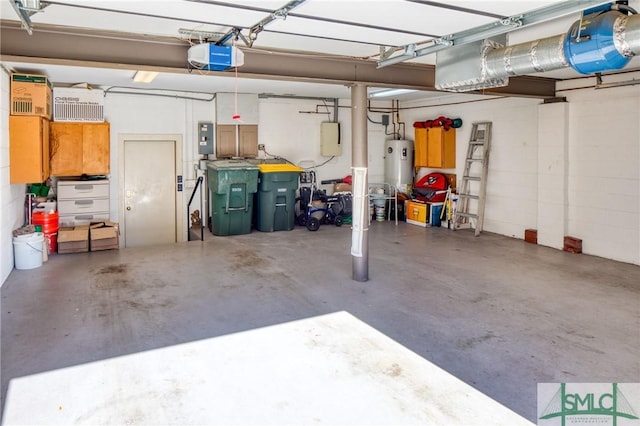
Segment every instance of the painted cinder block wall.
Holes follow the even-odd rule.
[[[457,132],[457,175],[461,175],[472,121],[493,121],[493,134],[485,226],[486,231],[523,239],[525,229],[544,226],[543,215],[547,210],[545,195],[554,188],[564,194],[566,202],[555,198],[555,207],[564,212],[563,228],[552,230],[549,246],[558,248],[557,235],[562,231],[582,240],[584,253],[640,265],[640,162],[639,143],[640,89],[635,86],[608,90],[567,90],[558,94],[567,97],[568,103],[560,106],[544,105],[537,99],[505,98],[458,104],[452,96],[401,103],[400,119],[406,124],[406,138],[413,139],[412,122],[441,116],[461,117],[465,123]],[[186,180],[195,179],[198,173],[193,167],[198,158],[195,134],[197,121],[215,121],[215,103],[134,95],[108,95],[105,99],[105,115],[111,123],[112,202],[111,220],[119,221],[117,204],[118,190],[118,133],[177,133],[183,135],[183,169]],[[259,139],[271,154],[281,156],[295,163],[309,159],[319,164],[329,158],[320,155],[320,122],[329,120],[328,115],[300,113],[315,110],[317,102],[310,100],[272,98],[259,100]],[[8,125],[9,76],[1,72],[0,135],[0,195],[3,208],[0,214],[1,251],[0,278],[4,281],[13,268],[12,231],[23,222],[24,185],[9,185]],[[351,155],[350,99],[340,99],[339,119],[344,153],[318,169],[318,180],[338,178],[350,173]],[[384,177],[384,143],[387,138],[381,125],[368,123],[370,182],[382,181]],[[555,155],[563,155],[561,171],[547,167],[557,163]],[[549,142],[550,137],[558,138],[567,147],[560,148]],[[380,121],[381,112],[369,113],[372,121]],[[554,173],[565,178],[556,189]],[[552,108],[560,108],[564,119],[557,121],[558,113]],[[391,106],[391,102],[379,102],[377,106]],[[185,203],[190,191],[184,191]],[[543,236],[545,229],[538,229]]]
[[[569,103],[568,230],[569,234],[582,239],[583,252],[635,264],[640,264],[640,86],[625,86],[603,89],[561,90],[558,95],[566,96]],[[629,81],[640,76],[636,74],[618,75],[618,79]],[[573,82],[559,84],[559,89],[563,89]]]
[[[464,162],[473,122],[492,121],[492,134],[484,228],[487,231],[518,238],[524,238],[524,228],[536,228],[537,179],[537,110],[540,100],[516,98],[510,99],[495,99],[478,102],[457,103],[451,95],[441,98],[402,104],[406,109],[400,112],[403,118],[410,126],[416,121],[430,120],[442,116],[463,119],[463,126],[456,130],[456,169],[445,169],[447,173],[456,173],[460,185],[464,167]],[[419,173],[424,174],[439,169],[421,169]]]
[[[457,151],[456,174],[461,177],[472,121],[493,121],[493,131],[484,230],[523,239],[525,228],[538,229],[539,244],[561,249],[563,234],[582,239],[584,253],[640,265],[640,86],[630,86],[597,90],[592,87],[577,90],[575,86],[593,86],[593,79],[581,79],[559,84],[558,96],[566,96],[567,103],[546,104],[534,99],[498,99],[450,105],[451,97],[403,104],[402,118],[408,122],[431,119],[441,115],[462,118],[465,124],[457,131]],[[629,75],[624,78],[630,80],[633,76]]]
[[[25,184],[10,185],[9,176],[9,119],[10,77],[3,67],[0,71],[0,283],[4,282],[13,269],[14,264],[13,251],[13,240],[12,231],[23,225],[24,217]]]

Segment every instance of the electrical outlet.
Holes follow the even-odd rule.
[[[263,144],[258,144],[258,150],[261,151],[265,151],[265,145]]]

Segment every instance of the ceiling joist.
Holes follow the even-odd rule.
[[[164,72],[188,73],[187,57],[188,43],[167,37],[150,37],[141,35],[42,25],[30,36],[14,21],[0,21],[0,49],[3,61],[51,63],[84,64],[89,63],[100,64],[104,68],[160,69]],[[435,71],[433,65],[413,64],[400,64],[377,70],[375,61],[335,56],[303,54],[269,50],[245,49],[245,64],[238,68],[238,76],[244,78],[302,81],[346,85],[361,83],[374,87],[401,87],[434,91]],[[555,80],[537,77],[517,77],[512,79],[508,87],[492,89],[483,93],[544,98],[555,96]],[[234,72],[214,72],[216,76],[234,76]]]

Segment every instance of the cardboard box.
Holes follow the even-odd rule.
[[[457,190],[457,176],[458,175],[454,174],[443,173],[446,178],[447,178],[448,184],[451,188],[451,190],[454,194]]]
[[[52,86],[47,77],[42,75],[13,73],[11,76],[10,111],[10,115],[33,115],[45,117],[51,120],[52,114]]]
[[[58,253],[61,254],[85,252],[89,251],[89,226],[77,226],[79,227],[67,228],[60,228],[58,232],[57,242],[58,246]]]
[[[119,249],[119,231],[118,224],[113,222],[107,221],[91,224],[90,229],[90,251],[97,251],[115,249]]]
[[[77,88],[65,88],[55,87],[53,90],[53,120],[57,122],[104,122],[104,90],[99,89]]]
[[[406,222],[412,224],[420,226],[425,227],[427,226],[428,208],[427,204],[414,201],[407,200],[405,203]]]

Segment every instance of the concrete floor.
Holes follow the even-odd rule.
[[[571,254],[488,233],[475,238],[470,231],[451,231],[441,228],[425,229],[404,223],[374,222],[370,230],[370,281],[363,283],[351,281],[350,230],[327,225],[314,233],[298,227],[294,231],[218,237],[208,234],[205,242],[196,241],[175,245],[67,255],[54,255],[40,268],[27,271],[13,271],[1,289],[1,365],[3,397],[12,378],[113,357],[343,310],[348,312],[535,423],[537,382],[640,382],[640,267],[585,255]]]

